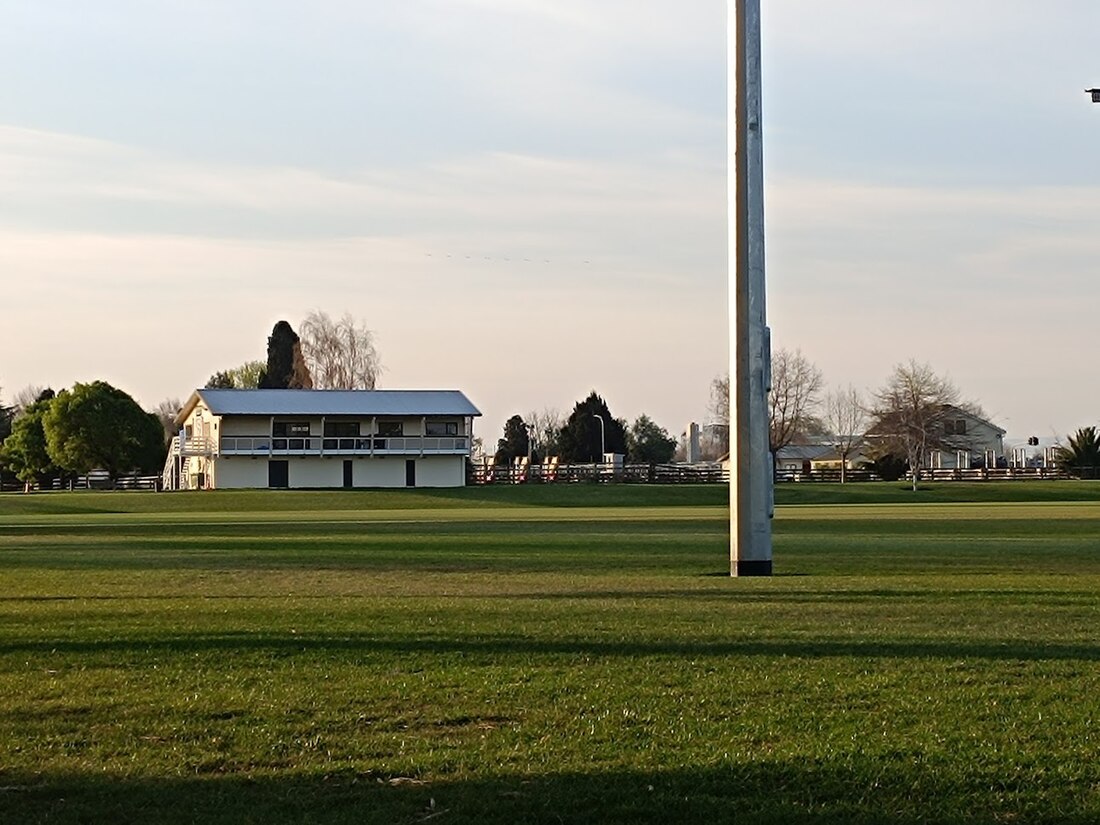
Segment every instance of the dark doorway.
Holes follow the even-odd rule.
[[[268,465],[268,484],[269,488],[282,488],[284,489],[289,487],[289,462],[286,460],[269,460]]]
[[[343,488],[353,488],[353,462],[350,460],[343,460]]]
[[[416,462],[414,459],[406,460],[406,487],[416,487]]]

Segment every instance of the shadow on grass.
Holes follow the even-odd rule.
[[[1100,817],[1100,797],[1085,782],[1056,784],[1040,769],[976,767],[955,762],[937,767],[921,763],[916,755],[891,754],[888,758],[850,757],[828,761],[758,761],[717,767],[507,776],[426,782],[406,777],[385,777],[344,771],[326,775],[274,774],[230,767],[228,773],[175,778],[120,778],[95,774],[19,776],[1,772],[0,806],[6,821],[24,823],[280,823],[284,822],[339,823],[643,823],[802,823],[987,823],[1013,821],[1094,824]]]
[[[682,657],[752,657],[932,659],[973,659],[1035,661],[1100,661],[1100,644],[1045,642],[1022,639],[982,640],[935,640],[921,639],[861,640],[824,638],[797,640],[746,638],[720,641],[697,641],[641,639],[607,641],[600,639],[545,639],[499,635],[462,638],[446,637],[389,637],[357,633],[324,635],[315,633],[231,632],[214,634],[160,635],[105,639],[65,638],[6,639],[0,643],[0,654],[112,654],[187,653],[367,655],[376,653],[474,656],[495,659],[511,656],[547,656],[607,658]]]

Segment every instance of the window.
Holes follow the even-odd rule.
[[[301,436],[308,436],[310,433],[310,426],[308,421],[277,421],[273,423],[273,436],[278,437]]]
[[[453,436],[458,434],[458,426],[457,422],[426,421],[426,435],[431,436]]]
[[[381,436],[403,436],[403,422],[399,421],[380,421],[378,424],[378,430],[377,434]]]
[[[945,435],[967,435],[967,423],[965,419],[957,419],[955,420],[949,420],[945,421],[944,428]]]
[[[324,436],[331,438],[353,438],[359,435],[359,423],[355,421],[348,422],[334,421],[326,421],[324,427]]]

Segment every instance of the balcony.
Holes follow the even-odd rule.
[[[223,436],[220,441],[219,454],[223,456],[239,455],[244,456],[322,456],[451,455],[468,455],[470,443],[469,436],[367,436],[340,438],[313,436],[303,437],[239,436]]]

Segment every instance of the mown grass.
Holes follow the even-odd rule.
[[[0,497],[0,811],[0,822],[932,822],[1094,822],[1100,820],[1100,643],[1100,505],[1086,502],[869,504],[780,506],[775,524],[776,577],[735,581],[726,577],[728,529],[721,489],[577,488],[474,492],[451,496],[416,493],[164,495],[96,494]]]

